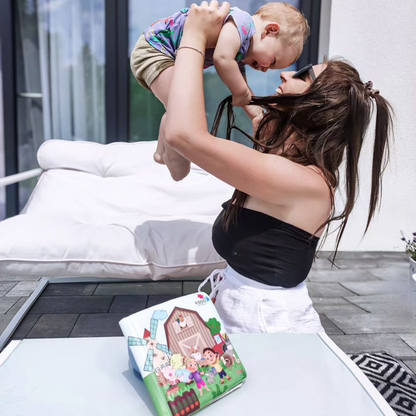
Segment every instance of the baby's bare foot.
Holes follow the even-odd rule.
[[[172,177],[174,181],[179,181],[185,178],[189,174],[190,170],[190,162],[177,153],[168,153],[164,152],[163,159],[170,172]]]
[[[155,152],[153,156],[154,161],[160,164],[165,164],[164,160],[163,159],[163,154],[158,154],[160,153]]]

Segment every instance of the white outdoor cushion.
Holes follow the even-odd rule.
[[[153,156],[157,142],[115,143],[106,145],[82,141],[49,140],[42,144],[38,152],[38,164],[44,170],[29,200],[21,214],[0,222],[0,274],[58,277],[68,276],[77,277],[91,276],[157,280],[168,277],[206,276],[216,268],[225,266],[224,260],[216,253],[211,241],[211,230],[213,222],[221,210],[221,204],[231,197],[233,191],[231,187],[194,165],[188,177],[180,182],[173,181],[166,167],[153,162]]]

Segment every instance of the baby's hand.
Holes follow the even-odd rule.
[[[233,95],[232,98],[232,104],[233,106],[242,107],[249,104],[251,100],[251,94],[249,89],[247,88],[246,92],[244,94],[238,95]]]

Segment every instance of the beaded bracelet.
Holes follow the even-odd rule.
[[[176,56],[178,51],[183,48],[186,48],[194,50],[198,52],[202,55],[202,56],[205,61],[205,56],[203,52],[200,50],[194,47],[190,46],[180,46],[175,52],[175,56]]]

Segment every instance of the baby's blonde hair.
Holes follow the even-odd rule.
[[[270,2],[262,6],[255,14],[263,20],[268,20],[273,21],[279,24],[281,28],[280,29],[279,35],[284,42],[288,45],[297,47],[300,49],[299,56],[310,33],[310,28],[304,15],[295,7],[287,3],[281,2]]]

